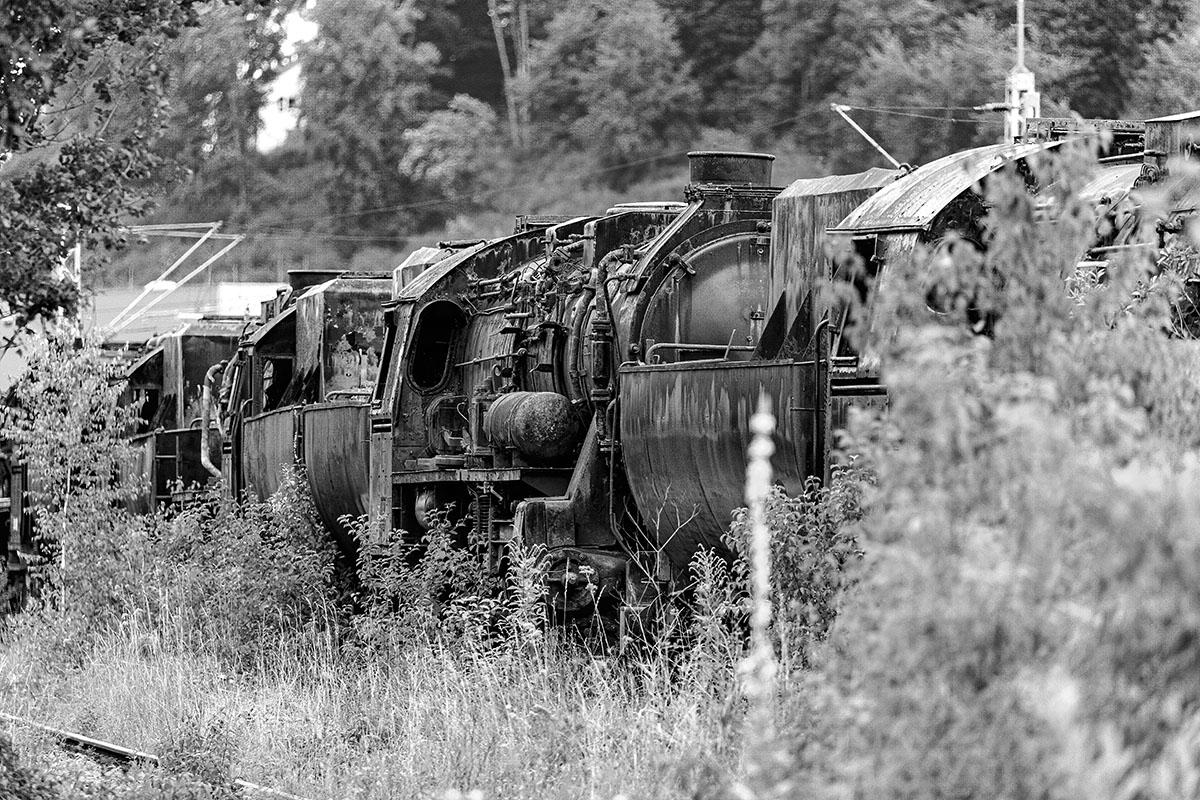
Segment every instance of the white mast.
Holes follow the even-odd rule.
[[[1036,91],[1034,74],[1024,65],[1024,0],[1017,0],[1017,56],[1016,65],[1008,74],[1006,81],[1005,141],[1011,142],[1023,136],[1027,121],[1032,118],[1040,116],[1040,94]]]

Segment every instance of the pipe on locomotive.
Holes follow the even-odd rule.
[[[221,470],[213,464],[210,455],[210,426],[213,408],[212,385],[218,372],[223,371],[228,362],[224,360],[209,367],[205,375],[203,383],[201,403],[201,437],[200,450],[201,464],[210,474],[219,479],[223,477]],[[218,408],[218,426],[220,426],[219,417],[220,412]],[[218,432],[218,438],[222,437],[219,427]]]

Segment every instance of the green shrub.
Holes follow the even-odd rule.
[[[858,418],[849,442],[879,479],[863,496],[866,513],[857,530],[866,556],[859,585],[848,595],[817,664],[818,726],[804,742],[793,743],[793,774],[813,795],[874,797],[1176,797],[1194,794],[1200,764],[1196,757],[1200,615],[1196,568],[1200,472],[1196,466],[1199,354],[1195,346],[1167,340],[1178,284],[1132,251],[1113,256],[1101,281],[1070,282],[1091,237],[1092,214],[1075,192],[1090,173],[1083,154],[1064,148],[1064,158],[1036,166],[1044,193],[1035,201],[1019,176],[989,182],[988,253],[943,253],[889,273],[875,323],[892,405],[886,420]],[[958,301],[936,317],[925,306],[930,281],[969,282],[982,273],[1003,275],[985,294]],[[982,310],[996,313],[992,337],[973,336],[968,322]]]
[[[199,651],[212,652],[240,663],[255,659],[289,633],[337,625],[344,611],[337,606],[338,587],[335,582],[335,554],[331,539],[318,523],[302,472],[287,473],[278,492],[266,501],[234,500],[215,487],[176,515],[162,515],[148,540],[145,582],[136,595],[137,607],[152,627],[173,631],[178,642]]]
[[[49,781],[22,763],[9,739],[0,734],[0,796],[9,800],[58,800],[58,796]]]
[[[498,572],[489,569],[481,544],[469,541],[463,525],[453,523],[445,509],[434,514],[432,526],[416,540],[400,530],[376,537],[366,517],[346,520],[358,544],[359,613],[353,623],[363,645],[370,646],[424,643],[434,640],[472,645],[495,644],[526,646],[540,638],[545,616],[544,552],[512,543]]]

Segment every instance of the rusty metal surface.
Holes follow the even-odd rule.
[[[871,168],[864,171],[851,174],[802,179],[797,180],[784,189],[775,199],[775,205],[790,198],[819,195],[824,195],[868,189],[876,190],[893,182],[904,175],[900,170],[880,168]]]
[[[976,183],[1008,164],[1059,146],[1063,141],[989,145],[952,154],[922,166],[903,178],[885,187],[851,212],[832,232],[855,234],[926,229],[945,206]]]
[[[456,250],[444,247],[432,247],[426,246],[418,248],[410,253],[399,266],[393,270],[393,277],[392,296],[398,296],[403,289],[417,277],[426,270],[437,263],[453,255]]]
[[[535,392],[519,391],[500,395],[487,409],[483,423],[484,433],[494,445],[515,449],[538,464],[559,461],[576,449],[582,435],[579,414],[565,395],[553,392],[539,391]]]
[[[321,402],[332,392],[361,391],[368,394],[373,384],[384,342],[385,329],[382,303],[391,298],[392,284],[390,276],[382,275],[376,278],[344,276],[308,289],[296,302],[296,359],[290,396],[305,402]]]
[[[1142,163],[1107,167],[1099,171],[1095,177],[1080,189],[1078,195],[1080,200],[1087,203],[1097,203],[1103,200],[1109,200],[1119,197],[1132,189],[1134,183],[1141,172]]]
[[[1172,214],[1200,209],[1200,176],[1187,169],[1173,171],[1160,181],[1138,189],[1139,194],[1155,196],[1166,203]]]
[[[247,338],[247,343],[256,347],[289,337],[293,340],[295,335],[294,330],[295,306],[291,306],[277,315],[255,330]],[[290,326],[290,333],[286,330]]]
[[[770,154],[720,151],[693,151],[688,153],[690,168],[690,182],[694,184],[703,183],[766,186],[771,185],[772,168],[775,156]]]
[[[280,488],[284,469],[296,465],[298,456],[297,443],[302,430],[302,419],[298,407],[289,407],[269,412],[245,420],[242,432],[244,481],[248,492],[259,500],[265,499]]]
[[[770,238],[757,230],[757,220],[745,220],[712,227],[690,241],[691,246],[681,258],[680,266],[664,275],[660,283],[647,293],[644,312],[638,332],[641,352],[646,353],[653,342],[751,346],[758,344],[774,299],[768,296],[770,277]],[[677,351],[668,356],[673,359],[697,358],[698,354]]]
[[[334,536],[345,553],[354,553],[355,545],[345,526],[339,520],[343,515],[360,516],[367,513],[369,496],[370,454],[370,433],[369,404],[365,400],[327,403],[307,406],[303,411],[303,450],[309,485],[315,504],[326,527]]]
[[[773,306],[773,313],[782,314],[777,326],[778,335],[791,330],[802,313],[820,313],[812,303],[804,305],[821,280],[832,275],[832,261],[829,254],[827,229],[834,226],[875,193],[895,182],[901,174],[898,170],[874,168],[857,174],[795,181],[774,199],[772,214],[771,276],[768,293],[774,304],[783,303],[782,309]],[[768,356],[777,352],[774,342],[768,342]],[[811,323],[803,328],[811,329]]]
[[[238,334],[226,332],[198,335],[193,335],[190,330],[181,338],[182,372],[182,385],[183,393],[181,406],[182,417],[179,421],[181,426],[189,425],[202,414],[202,394],[205,375],[210,367],[233,356],[237,348]]]
[[[1196,143],[1200,136],[1200,111],[1193,111],[1146,120],[1145,150],[1147,154],[1160,153],[1166,158],[1191,155],[1196,148]]]
[[[197,428],[183,428],[143,434],[130,439],[134,451],[133,460],[122,467],[136,471],[146,479],[149,492],[131,501],[130,508],[144,512],[154,505],[169,503],[177,490],[192,490],[206,486],[212,477],[201,462],[201,431]],[[214,464],[220,465],[222,453],[214,437],[210,443],[209,454]]]
[[[179,428],[188,426],[193,418],[199,417],[199,403],[205,374],[210,366],[233,355],[245,321],[240,319],[218,318],[197,320],[161,340],[161,344],[133,367],[129,376],[143,388],[150,388],[142,378],[152,376],[151,368],[159,351],[162,355],[162,364],[159,378],[161,393],[158,411],[153,422],[156,427]]]
[[[819,404],[818,373],[811,362],[760,361],[625,367],[620,372],[620,430],[623,456],[630,486],[646,529],[677,569],[683,569],[698,547],[721,547],[721,535],[728,529],[733,509],[743,506],[743,479],[747,448],[750,442],[749,421],[763,392],[769,397],[778,420],[777,451],[773,459],[777,479],[791,492],[798,492],[807,473],[823,470],[823,464],[810,464],[814,442],[821,440],[812,409]]]
[[[126,507],[135,513],[148,513],[154,508],[152,488],[154,481],[154,460],[155,434],[147,433],[130,438],[130,458],[119,466],[123,478],[142,478],[145,482],[143,489],[134,497],[127,499]]]
[[[128,367],[127,373],[131,382],[161,383],[162,361],[163,347],[158,345],[143,354]]]

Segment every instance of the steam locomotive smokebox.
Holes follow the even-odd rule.
[[[756,186],[771,186],[773,155],[760,153],[708,151],[694,151],[688,153],[690,164],[690,182],[697,185],[702,183]]]
[[[567,397],[553,392],[513,392],[499,396],[489,407],[483,421],[484,433],[494,445],[515,449],[530,460],[538,462],[550,462],[570,454],[580,441],[582,430],[578,414]]]

